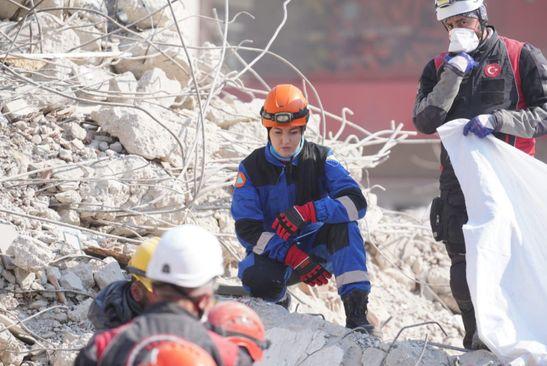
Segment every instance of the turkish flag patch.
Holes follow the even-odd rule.
[[[238,172],[234,186],[237,188],[240,188],[244,186],[246,182],[247,179],[243,172]]]
[[[483,70],[486,77],[493,78],[494,78],[500,75],[501,73],[501,66],[497,63],[493,63],[485,66]]]

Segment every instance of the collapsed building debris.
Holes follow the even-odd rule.
[[[262,143],[265,132],[256,120],[267,85],[251,67],[266,53],[277,32],[251,63],[241,60],[240,70],[226,70],[223,60],[228,51],[238,57],[238,47],[227,47],[228,21],[219,20],[221,47],[206,42],[202,48],[190,45],[180,27],[189,16],[181,2],[148,1],[155,6],[144,9],[139,1],[118,0],[116,8],[101,0],[42,1],[35,8],[22,1],[11,1],[0,10],[0,108],[0,364],[37,364],[70,365],[79,349],[94,331],[86,316],[92,297],[109,283],[127,277],[122,268],[135,245],[147,237],[161,234],[165,229],[186,222],[198,223],[219,236],[225,249],[226,281],[233,281],[243,250],[235,238],[233,221],[229,213],[231,189],[239,161]],[[292,66],[303,81],[314,111],[307,138],[333,147],[338,158],[363,185],[370,207],[361,227],[367,240],[373,284],[372,316],[384,335],[385,343],[351,334],[343,328],[311,316],[297,313],[320,314],[329,322],[342,323],[343,308],[332,284],[321,288],[296,286],[290,290],[299,304],[293,313],[256,300],[246,300],[262,314],[274,345],[263,364],[278,364],[290,339],[291,346],[299,348],[298,359],[283,359],[286,364],[339,364],[353,362],[375,365],[454,364],[454,358],[430,343],[457,345],[463,331],[448,286],[448,261],[431,237],[425,220],[379,208],[371,188],[367,186],[366,173],[388,158],[392,148],[413,133],[391,122],[384,131],[371,132],[349,119],[348,109],[339,115],[325,111],[312,84]],[[391,341],[403,326],[434,320],[443,325],[443,332],[435,326],[409,329],[403,336],[420,341],[399,341],[392,347]],[[244,77],[255,77],[265,87],[261,90],[245,87]],[[325,120],[327,116],[340,124],[337,132],[325,134]],[[230,93],[228,86],[251,96],[245,101]],[[378,146],[375,154],[364,155],[364,148]],[[293,339],[295,323],[299,330],[299,342]]]

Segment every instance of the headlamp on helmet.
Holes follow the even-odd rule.
[[[268,112],[264,110],[264,107],[261,108],[260,114],[262,118],[279,123],[283,124],[284,123],[290,123],[295,120],[309,116],[309,109],[305,108],[295,113],[287,112],[268,113]]]

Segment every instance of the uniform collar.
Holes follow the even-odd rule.
[[[272,143],[268,142],[265,148],[265,152],[266,160],[276,166],[283,167],[289,162],[284,162],[278,159],[272,154],[270,150],[271,144]],[[301,156],[304,149],[303,147],[302,149],[298,155],[294,157],[291,161],[292,166],[297,166]],[[304,139],[304,146],[306,145],[306,141]]]
[[[488,54],[498,41],[499,39],[497,32],[493,26],[488,26],[488,32],[491,33],[487,39],[482,42],[478,48],[474,51],[469,54],[476,60],[481,60],[484,55]]]

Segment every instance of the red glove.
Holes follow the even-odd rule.
[[[289,249],[284,262],[292,268],[297,274],[300,280],[312,286],[320,286],[328,283],[328,279],[332,277],[332,274],[326,270],[323,266],[315,261],[306,253],[293,244]]]
[[[299,231],[307,222],[317,222],[315,207],[312,201],[310,201],[303,205],[299,206],[294,206],[290,209],[282,213],[278,214],[271,227],[276,231],[277,235],[286,240],[292,235]]]

